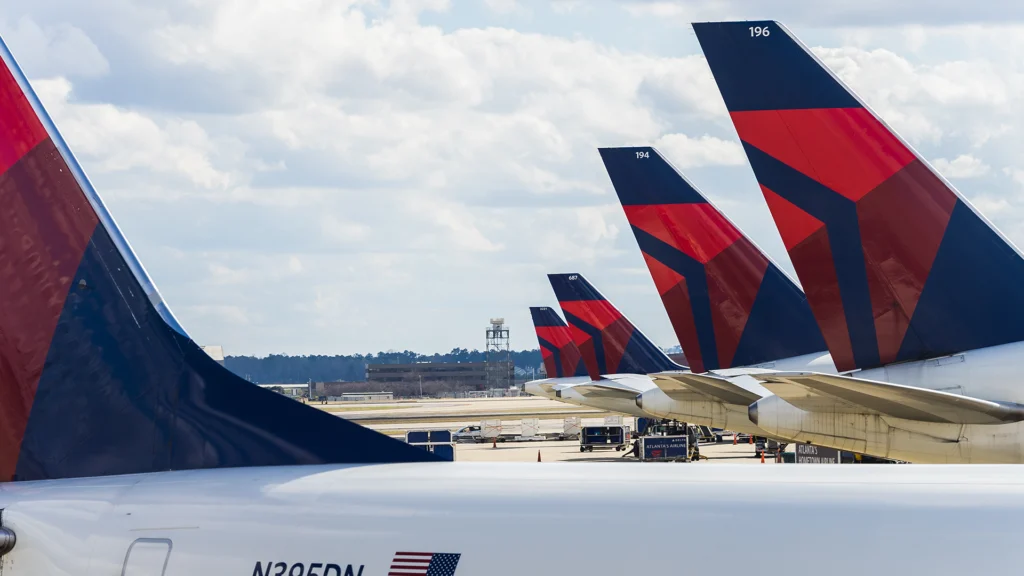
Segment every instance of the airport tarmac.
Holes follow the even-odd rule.
[[[610,413],[586,407],[580,407],[540,397],[527,396],[511,398],[400,400],[391,402],[369,403],[340,402],[323,405],[314,403],[310,405],[389,435],[404,435],[409,429],[447,429],[454,431],[468,425],[479,425],[484,419],[498,419],[502,421],[503,434],[520,434],[522,418],[535,418],[540,420],[540,433],[556,433],[562,431],[564,419],[568,417],[580,417],[583,425],[600,425]],[[635,428],[633,417],[623,417],[623,424]]]
[[[355,421],[398,420],[426,420],[450,416],[499,417],[495,415],[523,417],[531,415],[553,417],[563,414],[598,414],[604,412],[591,408],[577,406],[540,397],[527,396],[510,398],[448,399],[399,400],[389,402],[373,403],[339,402],[322,405],[313,402],[313,406]]]
[[[636,459],[612,450],[596,450],[592,452],[579,452],[579,441],[571,440],[563,441],[521,442],[498,443],[496,448],[489,444],[475,444],[459,443],[456,448],[456,461],[463,462],[536,462],[540,452],[541,462],[575,461],[580,462],[620,462],[624,464],[634,464],[655,465],[655,463],[641,463]],[[690,463],[696,465],[738,464],[760,464],[760,459],[754,457],[754,445],[742,444],[733,445],[729,437],[725,442],[717,444],[705,444],[700,446],[700,453],[708,459]],[[768,457],[764,464],[773,464],[775,459]]]
[[[314,406],[386,434],[403,437],[408,430],[443,429],[454,431],[468,425],[479,425],[483,419],[502,419],[502,435],[518,435],[521,431],[521,419],[536,418],[540,421],[540,434],[561,433],[565,416],[579,416],[582,426],[602,425],[611,413],[539,397],[526,396],[513,398],[449,399],[397,400],[392,402],[370,403],[341,402]],[[580,453],[577,440],[558,441],[499,442],[495,448],[490,444],[458,443],[456,450],[456,460],[464,461],[536,462],[539,450],[542,462],[571,461],[590,462],[637,462],[635,458],[623,457],[623,452],[607,450]],[[722,443],[701,445],[701,454],[709,459],[700,461],[698,465],[715,464],[760,464],[760,459],[754,457],[754,447],[750,444],[733,445],[731,436]],[[636,429],[635,417],[622,415],[622,425]],[[774,462],[770,457],[765,463]]]

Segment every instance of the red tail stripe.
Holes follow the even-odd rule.
[[[597,329],[602,330],[622,317],[622,314],[617,310],[606,300],[581,300],[577,301],[572,301],[560,302],[561,307],[567,312],[581,319]]]
[[[684,277],[674,270],[663,264],[655,258],[645,253],[642,253],[659,293],[663,296],[677,285],[681,283],[686,283]]]
[[[761,189],[774,219],[787,251],[791,250],[816,231],[824,226],[823,222],[810,215],[766,187],[762,185]]]
[[[811,109],[732,112],[731,116],[741,139],[853,201],[858,200],[912,161],[915,156],[865,108],[835,108],[831,109]]]
[[[765,256],[746,238],[741,238],[706,265],[706,273],[710,304],[713,310],[712,321],[718,353],[719,368],[732,368],[733,359],[744,331],[769,263]]]
[[[8,68],[0,64],[0,175],[6,171],[47,137],[45,129]]]
[[[630,224],[639,228],[679,250],[698,262],[706,263],[742,236],[739,231],[733,226],[711,204],[665,204],[663,205],[628,205],[623,207]]]
[[[51,340],[77,269],[99,220],[51,141],[46,139],[0,177],[0,303],[0,380],[6,384],[0,390],[0,479],[7,480],[13,476],[36,390],[49,349]],[[72,191],[64,195],[55,191]]]

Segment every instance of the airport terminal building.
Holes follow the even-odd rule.
[[[414,384],[433,382],[439,382],[459,388],[481,390],[489,388],[511,386],[512,382],[508,382],[508,377],[504,378],[505,382],[495,382],[495,375],[511,374],[510,362],[473,362],[471,363],[422,363],[400,364],[368,364],[366,380],[368,384],[375,385]]]

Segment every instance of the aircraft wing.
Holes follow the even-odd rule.
[[[1002,424],[1024,420],[1024,405],[1004,402],[995,402],[941,391],[843,376],[806,372],[775,372],[752,375],[768,389],[793,406],[809,412],[830,412],[885,415],[905,419],[941,423],[972,424]]]
[[[536,385],[548,394],[553,393],[557,384],[558,383],[552,382],[540,382]]]
[[[671,398],[681,401],[696,400],[705,401],[709,399],[746,406],[760,399],[760,395],[744,388],[724,378],[702,374],[668,372],[650,375],[657,386]]]
[[[576,385],[571,388],[583,396],[589,398],[604,398],[613,399],[634,400],[639,393],[636,389],[617,384],[612,380],[600,380],[602,381]]]

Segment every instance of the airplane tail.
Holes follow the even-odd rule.
[[[249,383],[220,366],[187,336],[163,301],[44,110],[4,43],[0,41],[0,362],[0,481],[52,479],[189,469],[279,465],[424,461],[437,460],[432,454]]]
[[[531,307],[530,309],[542,356],[547,377],[552,378],[557,378],[588,375],[579,350],[572,338],[569,328],[553,309],[546,307]]]
[[[653,147],[600,148],[601,156],[693,372],[751,365],[823,351],[827,348],[803,292]]]
[[[1015,248],[782,25],[773,21],[694,24],[694,29],[838,370],[843,371],[941,355],[1024,340],[1024,302],[1018,290],[1024,283],[1024,260]]]
[[[623,373],[648,374],[662,371],[687,369],[672,361],[661,349],[656,346],[580,274],[549,274],[549,279],[570,328],[573,339],[581,354],[588,373],[596,381],[601,375]]]

